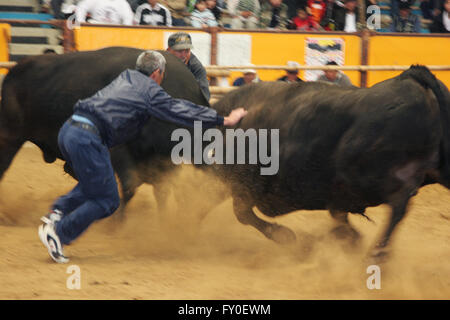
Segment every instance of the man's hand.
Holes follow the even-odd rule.
[[[226,117],[224,117],[224,126],[233,126],[239,122],[247,113],[247,111],[242,108],[238,108],[233,110],[232,110],[230,114]]]

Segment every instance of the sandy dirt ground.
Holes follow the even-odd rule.
[[[375,223],[370,222],[361,216],[351,216],[350,220],[363,237],[358,249],[350,250],[347,246],[331,237],[329,232],[335,224],[326,211],[299,211],[276,219],[277,223],[290,227],[297,234],[297,243],[289,246],[280,246],[268,240],[253,228],[239,224],[232,212],[231,199],[227,200],[210,212],[200,224],[195,222],[196,210],[186,206],[179,210],[175,207],[163,218],[157,210],[151,186],[143,185],[130,203],[123,222],[116,215],[96,223],[80,238],[64,250],[71,260],[66,266],[53,263],[38,238],[37,231],[40,216],[44,214],[54,199],[74,186],[73,179],[63,173],[62,162],[45,164],[37,147],[29,146],[21,149],[0,185],[0,299],[428,299],[450,299],[450,192],[439,185],[426,186],[411,202],[410,211],[393,236],[391,260],[381,265],[381,289],[369,290],[366,285],[370,262],[365,259],[367,251],[375,242],[386,223],[389,211],[387,206],[367,209],[367,214]],[[81,289],[73,290],[67,289],[68,269],[72,265],[79,266],[81,273]],[[193,205],[211,192],[206,181],[203,189],[185,188]]]

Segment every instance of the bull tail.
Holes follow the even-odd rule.
[[[400,79],[412,78],[413,79],[426,89],[431,89],[435,96],[438,102],[441,116],[440,116],[443,133],[443,136],[440,144],[441,172],[444,180],[447,185],[450,186],[450,117],[449,113],[450,111],[450,99],[449,102],[443,90],[445,86],[440,84],[439,80],[433,75],[427,67],[420,65],[412,65],[409,69],[405,71],[400,75]]]

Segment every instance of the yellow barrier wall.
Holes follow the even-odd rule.
[[[360,58],[361,48],[361,40],[358,36],[350,35],[340,35],[332,34],[326,35],[306,34],[284,33],[276,33],[246,32],[245,35],[250,35],[252,39],[251,56],[251,62],[255,65],[286,65],[287,61],[293,60],[305,65],[305,41],[307,37],[322,38],[340,38],[345,40],[345,65],[359,65],[361,62]],[[285,71],[261,70],[257,72],[261,79],[267,81],[275,80],[285,74]],[[360,85],[360,77],[359,72],[345,72],[350,78],[353,84]],[[239,72],[232,72],[232,80],[243,75]],[[221,34],[240,34],[233,32],[221,32]],[[303,71],[300,71],[300,77],[303,78]]]
[[[169,29],[132,28],[120,27],[98,27],[82,26],[82,27],[74,30],[75,46],[78,51],[90,50],[94,50],[106,47],[115,46],[123,46],[140,48],[145,49],[157,49],[162,50],[166,48],[166,43],[164,43],[164,33],[181,31],[183,30]],[[189,34],[197,33],[201,33],[201,31],[194,31],[188,30]]]
[[[10,25],[8,24],[0,24],[0,61],[9,61],[9,43],[11,39],[11,34]],[[0,69],[0,74],[7,74],[8,70],[6,69]]]
[[[90,27],[85,26],[74,30],[74,34],[76,49],[80,51],[90,50],[94,50],[106,47],[115,46],[122,46],[135,47],[145,49],[163,49],[163,42],[164,30],[128,28],[108,27]]]
[[[398,36],[377,36],[370,37],[368,65],[408,65],[412,64],[439,65],[450,65],[450,37],[422,36],[418,36],[410,37],[406,36],[402,37]],[[395,76],[401,73],[401,71],[373,71],[368,73],[368,86],[371,86],[381,81]],[[450,88],[450,71],[433,71],[434,74]]]
[[[251,39],[251,62],[256,65],[285,65],[287,61],[292,60],[304,65],[305,61],[305,41],[306,37],[323,38],[342,38],[345,42],[345,65],[359,65],[361,61],[361,38],[355,35],[327,34],[307,34],[264,32],[248,32],[244,33],[225,31],[219,34],[250,35]],[[415,63],[430,65],[450,65],[450,37],[426,36],[405,36],[377,35],[370,37],[368,63],[370,65],[409,65]],[[149,49],[164,49],[164,32],[179,31],[175,29],[151,29],[84,26],[74,31],[77,50],[92,50],[110,46],[128,46]],[[401,72],[390,71],[373,71],[368,73],[368,86],[397,75]],[[283,75],[284,71],[262,70],[258,72],[260,79],[267,81],[274,80]],[[450,71],[435,72],[435,75],[450,87]],[[360,85],[360,73],[356,71],[346,71],[353,84]],[[230,82],[237,77],[241,76],[240,72],[234,71],[230,78]],[[203,31],[183,30],[190,33],[202,32]],[[303,77],[303,71],[299,75]]]

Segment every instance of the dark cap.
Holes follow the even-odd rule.
[[[330,61],[326,63],[326,65],[330,65],[333,66],[331,65],[338,66],[338,64],[334,61]]]
[[[193,48],[192,44],[192,40],[190,35],[186,33],[182,32],[178,32],[171,35],[168,40],[168,45],[171,49],[176,50],[191,49]]]

